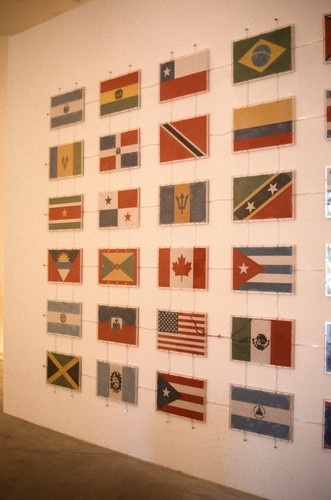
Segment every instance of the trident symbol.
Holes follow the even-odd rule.
[[[64,169],[66,169],[67,165],[69,161],[69,160],[68,156],[62,156],[61,161]]]
[[[182,214],[186,207],[187,201],[189,197],[189,195],[186,195],[186,197],[184,197],[183,192],[180,196],[180,197],[177,196],[175,197],[177,201],[178,207]]]

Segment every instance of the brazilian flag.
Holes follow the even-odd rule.
[[[288,26],[276,30],[233,42],[233,83],[239,83],[292,70],[292,26]]]

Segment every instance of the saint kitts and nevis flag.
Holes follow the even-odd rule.
[[[158,266],[159,270],[158,277],[158,283],[159,287],[166,287],[184,289],[207,289],[207,261],[208,249],[205,247],[192,247],[188,248],[178,247],[172,247],[170,248],[159,248],[159,261]]]
[[[206,380],[193,378],[167,373],[157,372],[157,410],[170,414],[204,422],[206,415]]]
[[[116,77],[100,82],[100,117],[105,116],[140,107],[140,70],[132,72]]]
[[[101,137],[100,140],[99,162],[100,172],[108,172],[110,171],[138,167],[140,166],[140,129],[131,130],[122,132]]]
[[[209,53],[209,49],[178,58],[170,60],[160,64],[160,102],[206,91],[208,90]]]
[[[233,247],[233,290],[240,291],[270,292],[281,293],[293,293],[294,283],[294,247],[290,246],[277,246],[273,247]]]
[[[112,306],[104,305],[98,305],[98,340],[133,345],[137,345],[138,339],[138,309],[131,307]]]
[[[161,124],[159,132],[160,146],[160,163],[172,162],[184,160],[204,158],[209,155],[209,115],[203,115]]]
[[[207,348],[207,315],[203,313],[174,311],[158,310],[157,331],[157,348],[161,350],[173,351],[183,353],[195,355],[205,356]]]
[[[51,97],[50,124],[51,129],[82,122],[84,119],[84,97],[85,89],[83,88],[78,89]]]
[[[233,42],[233,83],[239,83],[263,77],[290,71],[292,70],[292,26],[288,26],[282,28],[243,39]]]
[[[99,228],[134,228],[139,227],[139,208],[140,204],[139,200],[140,196],[140,188],[132,189],[117,191],[99,193]]]
[[[122,402],[128,404],[137,405],[138,372],[138,367],[129,366],[111,362],[97,361],[97,396],[104,397],[116,402]]]
[[[53,334],[58,334],[76,337],[81,337],[82,323],[82,303],[48,300],[47,303],[47,312],[46,316],[47,326],[47,332]]]
[[[139,249],[99,249],[99,284],[121,285],[138,286],[139,280]]]
[[[233,178],[233,221],[252,220],[280,219],[293,217],[293,172],[276,172],[278,173],[237,177]]]
[[[83,175],[83,141],[61,145],[50,148],[49,176],[50,180],[66,177],[78,176]]]
[[[293,321],[289,320],[272,320],[259,318],[241,317],[232,317],[232,360],[237,360],[286,367],[292,367],[292,355]]]
[[[236,152],[293,144],[294,140],[294,98],[290,97],[274,101],[238,108],[233,110],[233,151]]]
[[[292,418],[293,398],[292,394],[277,393],[232,385],[230,388],[230,424],[231,428],[254,433],[288,441],[292,441]]]
[[[81,283],[82,279],[82,249],[53,249],[48,251],[48,282],[73,283]]]
[[[49,198],[49,209],[48,213],[49,219],[48,229],[52,231],[57,230],[65,230],[82,229],[83,207],[83,195],[71,195],[73,196],[68,196]]]
[[[74,390],[80,391],[81,367],[81,357],[64,354],[56,352],[47,351],[47,383]]]
[[[176,224],[199,223],[206,223],[208,216],[207,208],[208,198],[208,181],[200,181],[202,182],[185,183],[174,185],[160,186],[160,201],[159,224]]]

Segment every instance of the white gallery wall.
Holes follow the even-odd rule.
[[[331,66],[323,63],[323,15],[331,10],[328,0],[264,0],[95,0],[73,11],[9,39],[8,132],[5,180],[5,273],[4,296],[5,375],[4,412],[32,422],[167,467],[271,499],[328,499],[331,454],[322,449],[323,399],[331,399],[331,375],[325,374],[324,323],[331,320],[330,297],[325,297],[325,245],[331,241],[330,221],[324,218],[325,167],[330,163],[331,143],[325,139],[324,91],[331,86]],[[294,220],[232,223],[232,177],[293,169],[295,173],[295,215]],[[295,320],[294,369],[231,361],[231,315]],[[232,246],[262,246],[295,245],[295,291],[292,295],[232,292]],[[295,100],[295,145],[233,154],[232,149],[232,108],[293,96]],[[229,429],[230,384],[294,394],[292,443]],[[294,28],[294,72],[237,85],[232,85],[232,41],[291,24]],[[156,350],[156,324],[158,308],[208,313],[208,352],[205,358]],[[209,246],[208,291],[162,289],[157,286],[157,260],[159,246]],[[160,104],[158,96],[159,62],[210,48],[210,92]],[[159,123],[208,113],[210,117],[210,154],[208,158],[160,165],[159,158]],[[159,185],[209,179],[209,223],[203,225],[159,226]],[[156,411],[156,371],[168,372],[207,380],[206,423],[200,423]],[[141,221],[138,229],[99,230],[98,225],[98,192],[133,187],[141,188]],[[96,397],[96,360],[112,361],[139,367],[138,406],[129,406]],[[135,128],[141,128],[141,168],[99,174],[99,136]],[[141,108],[132,111],[99,118],[99,81],[137,69],[141,69]],[[131,347],[97,340],[98,304],[139,307],[139,346]],[[98,285],[98,248],[140,248],[140,286],[136,287]],[[46,304],[48,299],[83,302],[83,331],[81,339],[46,334]],[[48,197],[83,193],[84,197],[84,227],[82,231],[48,232]],[[81,285],[47,283],[47,250],[54,248],[83,248],[83,280]],[[86,108],[84,123],[55,130],[49,130],[50,96],[85,86]],[[82,356],[82,376],[80,393],[46,384],[46,350]],[[52,181],[48,179],[49,147],[84,139],[84,176]]]

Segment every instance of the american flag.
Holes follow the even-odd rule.
[[[206,356],[207,340],[207,322],[205,313],[167,311],[159,310],[158,315],[157,347],[158,349],[203,356]]]

